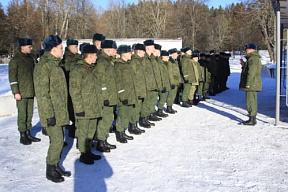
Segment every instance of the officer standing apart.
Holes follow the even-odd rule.
[[[12,92],[16,101],[18,112],[17,125],[18,123],[18,130],[20,133],[20,142],[24,145],[30,145],[32,141],[37,142],[41,141],[41,140],[30,135],[30,131],[32,128],[32,122],[31,124],[33,114],[34,100],[34,90],[33,79],[34,61],[31,55],[32,47],[32,38],[18,38],[17,42],[19,49],[13,58],[9,61],[9,80]]]
[[[68,95],[67,90],[67,86],[64,72],[60,65],[63,52],[62,40],[56,35],[51,35],[43,41],[43,45],[45,52],[40,61],[36,66],[34,72],[34,83],[38,106],[40,120],[42,125],[46,127],[50,142],[46,159],[47,167],[46,174],[46,178],[54,182],[63,182],[64,180],[63,176],[70,176],[70,172],[65,172],[59,167],[59,163],[64,142],[64,126],[69,125],[69,118],[67,102]]]
[[[261,75],[262,64],[260,58],[261,57],[257,51],[257,45],[253,43],[249,43],[251,44],[246,44],[245,47],[246,56],[247,61],[245,63],[241,58],[240,63],[242,66],[241,78],[239,88],[242,91],[246,91],[246,104],[249,117],[249,120],[242,122],[245,125],[249,125],[253,126],[256,125],[257,105],[257,93],[262,90],[262,86]]]

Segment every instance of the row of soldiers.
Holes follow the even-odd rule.
[[[20,143],[27,145],[41,140],[30,135],[34,94],[37,98],[40,120],[42,126],[46,128],[50,143],[46,160],[47,164],[46,177],[54,182],[60,182],[65,181],[63,177],[72,175],[60,168],[59,163],[64,141],[64,128],[69,127],[69,135],[77,138],[77,147],[81,153],[79,161],[88,164],[93,164],[95,160],[99,160],[102,157],[91,152],[93,140],[97,140],[96,150],[103,152],[109,152],[117,147],[107,142],[112,123],[116,118],[116,140],[121,143],[126,143],[134,138],[124,133],[128,129],[130,134],[140,135],[146,131],[138,127],[138,122],[141,127],[148,128],[155,126],[154,121],[159,121],[171,114],[178,112],[173,109],[173,104],[178,102],[181,94],[182,107],[191,107],[195,100],[201,101],[208,98],[206,94],[210,91],[210,95],[218,91],[227,89],[225,79],[220,78],[219,74],[223,72],[212,50],[211,54],[193,53],[190,47],[183,48],[180,55],[175,47],[169,51],[161,50],[161,46],[150,39],[132,46],[124,45],[117,46],[115,41],[106,39],[104,35],[97,33],[93,36],[93,44],[85,43],[80,45],[80,55],[78,51],[78,40],[68,39],[64,55],[62,41],[57,35],[51,35],[43,41],[43,51],[38,64],[34,67],[34,62],[31,55],[32,45],[32,38],[18,38],[18,44],[20,49],[9,63],[9,79],[12,91],[17,101],[18,113],[18,129],[20,133]],[[167,104],[166,111],[164,111],[165,102]],[[154,110],[157,103],[157,111]],[[224,73],[228,77],[229,73]],[[212,83],[211,79],[216,79]],[[17,95],[21,95],[20,100]]]

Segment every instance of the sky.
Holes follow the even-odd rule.
[[[207,3],[209,7],[219,7],[220,5],[224,8],[228,5],[232,4],[233,3],[239,3],[242,1],[240,0],[211,0],[207,0]],[[107,9],[109,5],[109,0],[91,0],[91,2],[94,2],[95,6],[98,7],[102,7],[103,9]],[[11,0],[0,0],[0,3],[6,8]],[[125,0],[125,3],[136,3],[139,1],[137,0]]]

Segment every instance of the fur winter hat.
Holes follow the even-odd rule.
[[[131,46],[129,45],[121,45],[117,48],[117,52],[118,54],[122,54],[126,53],[131,52]]]
[[[139,44],[135,44],[135,46],[134,50],[141,50],[146,51],[145,46],[146,45],[142,44],[138,43]]]
[[[188,46],[188,47],[183,48],[181,51],[185,53],[190,50],[192,49]]]
[[[162,46],[158,44],[154,44],[155,49],[162,51],[161,50]]]
[[[78,45],[78,40],[73,39],[69,39],[66,41],[67,47],[70,45]]]
[[[169,55],[168,51],[164,50],[161,51],[161,56],[169,56]]]
[[[115,50],[115,44],[117,49],[116,41],[115,43],[113,40],[105,40],[101,42],[101,47],[102,49],[109,48],[114,48]]]
[[[104,41],[105,40],[105,36],[104,35],[99,33],[96,33],[94,34],[92,40],[93,38],[93,41],[97,40],[100,41]]]
[[[257,50],[257,45],[253,43],[250,43],[245,45],[245,50],[248,49],[253,49]]]
[[[53,48],[57,46],[62,43],[62,41],[59,37],[58,35],[51,35],[45,39],[42,44],[45,51],[49,51]]]
[[[79,45],[79,49],[82,54],[82,50],[84,46],[89,45],[91,44],[89,43],[83,43]]]
[[[168,50],[169,54],[177,53],[177,49],[175,48]]]
[[[150,39],[151,40],[146,40],[143,42],[145,46],[149,46],[154,45],[154,40]]]
[[[19,46],[32,45],[32,38],[19,37],[17,40],[18,47]]]
[[[95,45],[85,44],[87,45],[82,46],[81,53],[82,54],[84,54],[97,53],[97,49]]]

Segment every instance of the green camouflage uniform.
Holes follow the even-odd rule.
[[[129,122],[133,124],[137,122],[132,122],[132,117],[135,112],[135,104],[138,103],[135,88],[135,81],[136,81],[134,72],[128,61],[127,62],[120,58],[115,60],[114,65],[115,63],[115,71],[117,78],[117,85],[119,102],[118,107],[118,113],[116,123],[116,127],[117,131],[121,132],[125,131],[128,127]],[[124,100],[128,100],[128,104],[126,105],[121,104]]]
[[[106,140],[109,136],[109,133],[110,127],[114,119],[114,107],[118,104],[118,100],[116,83],[116,79],[113,60],[113,57],[108,56],[104,51],[102,51],[97,60],[96,69],[99,79],[101,79],[101,85],[102,95],[103,101],[108,99],[109,103],[109,106],[104,106],[102,112],[102,118],[99,122],[97,128],[97,139],[102,141]]]
[[[158,88],[155,77],[154,71],[153,64],[152,64],[148,54],[146,53],[143,59],[144,72],[145,76],[147,92],[147,96],[146,99],[144,99],[143,105],[141,113],[141,117],[146,117],[150,115],[151,113],[155,111],[155,97],[157,102],[158,90]],[[152,110],[151,107],[151,106],[153,106]]]
[[[135,113],[132,114],[132,122],[130,123],[135,123],[139,120],[140,114],[142,110],[142,106],[143,100],[147,97],[147,93],[145,76],[143,62],[143,58],[135,54],[133,54],[130,63],[130,65],[134,73],[135,79],[135,90],[138,100],[135,105]]]
[[[164,90],[164,86],[166,88],[166,92],[164,93],[163,94],[160,90],[159,92],[159,96],[158,109],[163,109],[165,102],[166,104],[167,92],[169,92],[170,91],[171,85],[169,79],[169,73],[167,68],[164,62],[164,60],[163,62],[159,56],[157,59],[158,62],[157,63],[159,67],[161,76],[161,85],[163,88]]]
[[[201,76],[200,76],[199,80],[198,95],[201,96],[205,96],[208,91],[210,82],[211,82],[211,74],[208,70],[208,63],[209,65],[208,61],[201,59],[199,60],[200,68],[201,73],[200,71]]]
[[[188,94],[188,99],[191,100],[195,99],[194,98],[194,96],[198,86],[199,86],[199,71],[200,67],[199,63],[193,60],[192,59],[192,64],[194,72],[195,78],[193,82],[192,83],[189,95]]]
[[[149,107],[150,114],[155,112],[155,106],[157,102],[159,93],[160,91],[160,94],[163,89],[161,76],[160,67],[158,63],[157,57],[152,54],[151,54],[149,58],[150,61],[152,65],[155,79],[156,80],[157,90],[159,91],[155,91],[151,92],[151,99]]]
[[[63,126],[68,125],[69,123],[69,119],[67,103],[67,95],[68,97],[65,75],[62,68],[60,67],[61,59],[54,57],[51,53],[46,51],[42,57],[40,61],[36,66],[34,72],[34,83],[36,96],[38,104],[38,108],[40,120],[42,125],[45,126],[47,125],[47,119],[55,117],[56,121],[56,126],[47,126],[47,132],[50,139],[50,144],[46,160],[47,164],[51,165],[55,165],[60,162],[60,157],[63,146],[64,140],[64,133]]]
[[[262,86],[261,75],[262,64],[260,58],[261,57],[257,51],[247,54],[246,57],[247,61],[242,68],[241,78],[239,86],[240,91],[246,91],[246,101],[247,109],[249,116],[254,116],[254,118],[257,114],[257,92],[262,90]],[[247,85],[251,86],[249,87],[251,88],[246,88]]]
[[[188,99],[189,94],[191,89],[192,83],[196,82],[196,79],[194,70],[191,57],[191,56],[186,54],[182,56],[181,63],[182,70],[184,81],[187,81],[185,82],[184,83],[184,88],[182,97],[182,101],[187,101]]]
[[[16,103],[18,111],[18,116],[17,123],[19,132],[24,132],[33,128],[31,123],[33,114],[34,102],[34,87],[33,80],[34,60],[30,54],[25,54],[20,51],[18,51],[13,58],[9,61],[9,80],[11,88],[13,95],[20,94],[22,99],[19,101],[16,100]]]
[[[103,103],[101,85],[100,80],[97,76],[95,69],[95,64],[89,64],[83,59],[77,62],[74,68],[70,73],[70,82],[69,80],[70,88],[70,92],[73,103],[74,108],[77,127],[78,145],[79,150],[84,153],[91,151],[91,142],[93,138],[96,131],[97,123],[97,118],[102,117],[102,111]],[[83,112],[86,114],[83,116],[77,116],[77,114]]]

